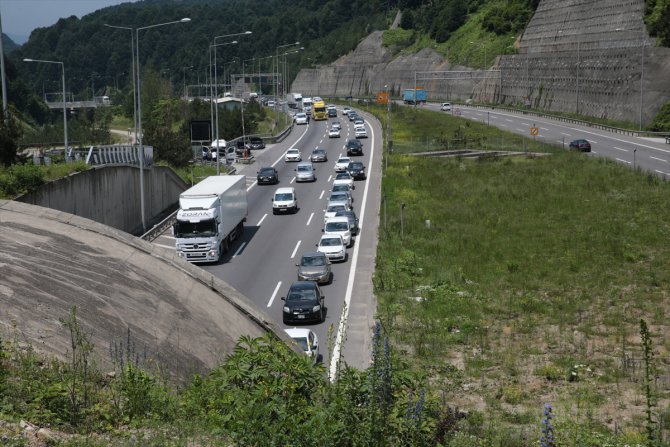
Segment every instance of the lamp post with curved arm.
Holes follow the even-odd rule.
[[[60,64],[62,71],[62,90],[63,112],[64,134],[64,150],[67,157],[68,150],[68,133],[67,118],[66,95],[66,86],[65,79],[64,62],[47,60],[41,60],[26,58],[23,59],[24,62],[33,62],[55,64]]]

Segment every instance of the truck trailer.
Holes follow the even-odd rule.
[[[426,90],[421,88],[415,89],[405,89],[403,95],[403,100],[405,104],[413,104],[426,103],[427,99],[427,94]]]
[[[248,211],[246,184],[246,177],[242,175],[209,176],[202,181],[180,194],[179,201],[180,208],[177,213],[176,221],[173,227],[177,255],[181,258],[193,263],[208,262],[219,262],[231,243],[242,235]]]

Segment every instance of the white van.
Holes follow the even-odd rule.
[[[294,187],[283,187],[277,189],[273,195],[272,202],[273,214],[284,213],[294,213],[298,211],[298,205],[297,198]]]

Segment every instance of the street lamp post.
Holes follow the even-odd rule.
[[[189,66],[187,67],[182,67],[183,77],[183,89],[184,99],[186,99],[187,95],[185,79],[185,74],[186,70],[189,70],[193,68],[195,66]]]
[[[400,214],[401,234],[401,242],[404,238],[404,226],[403,211],[405,207],[405,203],[401,203],[400,206]]]
[[[67,117],[66,94],[66,87],[65,78],[64,63],[59,61],[41,60],[26,58],[22,60],[25,62],[34,62],[54,64],[60,64],[62,71],[62,90],[63,112],[64,136],[64,150],[67,157],[68,150],[68,134]]]
[[[216,36],[213,39],[213,43],[209,45],[210,59],[210,82],[211,80],[211,54],[214,49],[214,88],[213,93],[210,85],[211,98],[210,99],[210,112],[212,112],[211,107],[214,106],[214,116],[211,116],[211,119],[215,120],[215,137],[217,152],[217,175],[221,174],[220,173],[219,140],[218,121],[218,85],[217,62],[217,54],[216,47],[218,46],[236,44],[237,40],[220,44],[216,44],[217,39],[253,34],[250,30],[245,32]]]
[[[279,49],[297,45],[301,44],[299,43],[301,42],[297,41],[296,42],[288,44],[276,46],[276,54],[275,52],[276,60],[276,66],[275,75],[276,75],[279,69]],[[275,83],[276,87],[275,88],[275,104],[277,103],[278,99],[278,95],[279,81],[278,76],[274,76],[276,77]]]
[[[219,151],[220,147],[219,140],[219,128],[218,124],[219,120],[218,115],[218,84],[217,61],[216,62],[217,56],[216,47],[221,46],[238,44],[236,40],[234,41],[217,44],[210,45],[210,53],[213,49],[214,53],[214,95],[215,123],[215,138],[216,156],[217,160],[216,164],[217,170],[217,175],[221,174],[220,173],[220,155]]]
[[[104,24],[104,26],[111,28],[130,30],[131,32],[131,68],[133,80],[133,101],[134,135],[134,143],[136,144],[138,139],[137,132],[137,94],[136,79],[137,81],[135,66],[135,29],[130,27],[117,26],[108,24]]]
[[[190,22],[191,18],[182,18],[181,20],[163,23],[137,28],[135,30],[136,49],[137,101],[137,113],[138,133],[137,137],[139,142],[139,157],[140,179],[141,216],[143,231],[146,231],[144,195],[144,156],[141,109],[141,73],[139,57],[139,31],[152,28],[173,24]]]

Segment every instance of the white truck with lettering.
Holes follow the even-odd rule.
[[[209,176],[202,181],[180,194],[179,201],[180,208],[177,213],[176,221],[173,227],[177,255],[181,258],[193,263],[204,262],[219,262],[231,243],[242,235],[248,211],[246,184],[246,177],[242,175]]]

